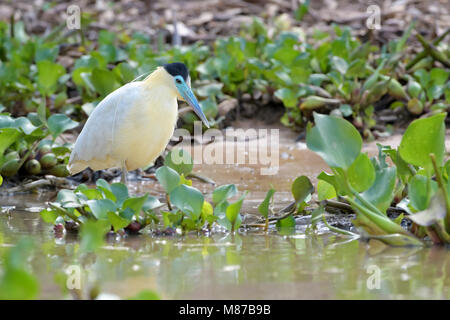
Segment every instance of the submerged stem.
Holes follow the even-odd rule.
[[[332,231],[338,233],[348,236],[355,237],[359,237],[359,235],[350,231],[335,227],[329,225],[326,219],[324,214],[322,214],[322,219],[326,227]]]
[[[61,211],[66,215],[76,222],[80,224],[82,224],[82,223],[78,218],[78,217],[73,214],[69,211],[64,208],[51,203],[49,203],[50,206],[56,209]]]
[[[359,204],[355,201],[349,197],[347,197],[347,201],[355,208],[358,214],[361,214],[375,224],[380,229],[387,233],[399,233],[407,235],[410,235],[410,233],[384,215],[380,215]]]

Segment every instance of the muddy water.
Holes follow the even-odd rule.
[[[143,289],[152,289],[166,299],[346,299],[350,298],[363,299],[408,299],[450,299],[450,251],[440,247],[421,249],[387,247],[377,242],[364,243],[357,240],[339,237],[331,234],[322,226],[317,236],[305,235],[304,229],[309,217],[299,219],[299,225],[296,233],[287,237],[276,234],[251,233],[235,235],[219,233],[209,237],[195,236],[164,238],[145,235],[118,240],[110,239],[107,245],[97,254],[80,257],[76,253],[79,246],[76,238],[67,235],[62,239],[55,239],[51,227],[40,220],[38,212],[55,193],[10,196],[0,196],[0,201],[3,211],[0,215],[0,255],[22,236],[31,236],[37,245],[36,250],[30,261],[31,268],[38,277],[41,285],[40,298],[66,298],[71,296],[58,285],[57,280],[68,266],[81,265],[84,292],[97,285],[104,296],[125,298],[133,296]],[[275,175],[261,175],[259,165],[242,164],[238,166],[230,164],[216,165],[195,164],[194,171],[214,180],[217,184],[236,183],[240,191],[249,190],[243,211],[254,214],[258,205],[272,184],[276,190],[276,204],[280,207],[291,201],[290,186],[293,179],[302,174],[309,176],[313,181],[319,172],[328,168],[318,156],[306,149],[304,142],[294,142],[295,135],[287,129],[280,132],[279,170]],[[153,179],[131,183],[132,192],[139,193],[149,192],[154,195],[162,195],[161,190]],[[206,192],[210,192],[214,187],[194,180],[194,185]],[[380,143],[395,146],[401,141],[398,135]],[[364,147],[371,156],[378,151],[374,142]],[[248,154],[253,151],[240,150]]]

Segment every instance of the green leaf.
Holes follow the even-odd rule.
[[[277,221],[276,225],[278,232],[282,235],[287,235],[291,234],[295,232],[295,227],[296,223],[294,217],[290,216],[289,216],[285,218]]]
[[[55,139],[62,133],[67,130],[69,130],[75,128],[78,124],[79,123],[70,119],[70,118],[63,114],[52,114],[48,119],[48,127],[52,136]]]
[[[173,205],[183,212],[189,215],[193,220],[197,220],[201,214],[203,206],[204,198],[200,191],[192,187],[185,185],[178,185],[170,194],[170,199]]]
[[[212,198],[213,202],[216,206],[220,203],[232,197],[237,194],[238,190],[234,184],[226,184],[228,185],[223,185],[218,187],[213,191]]]
[[[161,299],[159,295],[153,291],[149,290],[142,290],[135,296],[126,299],[129,300],[159,300]]]
[[[97,219],[108,219],[108,217],[107,213],[110,212],[115,212],[117,208],[115,204],[112,200],[108,199],[101,199],[99,200],[91,200],[87,201],[87,203],[93,214]]]
[[[157,208],[161,206],[161,203],[158,198],[149,195],[146,200],[142,207],[143,210],[146,211],[151,210]]]
[[[410,201],[410,203],[415,210],[420,211],[427,209],[429,205],[431,197],[434,195],[437,189],[437,183],[429,178],[425,176],[417,174],[410,179],[408,186],[408,194]]]
[[[113,227],[115,232],[116,232],[119,230],[124,228],[130,224],[131,220],[126,219],[120,216],[113,212],[108,212],[107,215],[107,217],[109,221]]]
[[[26,134],[29,135],[35,131],[38,127],[32,124],[32,122],[27,118],[23,117],[13,118],[9,116],[1,115],[0,116],[0,128],[12,128],[19,129]]]
[[[39,289],[39,285],[37,280],[34,276],[23,269],[15,269],[13,270],[9,270],[4,273],[2,281],[0,283],[0,299],[11,300],[27,300],[36,299]]]
[[[96,92],[97,92],[103,97],[107,95],[111,92],[120,87],[120,85],[116,79],[114,72],[107,70],[96,68],[94,68],[91,73],[90,80]]]
[[[246,195],[246,193],[244,193],[239,200],[229,205],[226,209],[226,215],[225,215],[227,219],[231,224],[231,231],[235,231],[239,228],[242,221],[241,219],[240,212],[242,205],[244,199]]]
[[[353,114],[353,111],[351,106],[347,104],[343,104],[339,106],[339,109],[344,117],[348,117]]]
[[[311,70],[308,68],[303,67],[305,66],[293,66],[290,71],[290,75],[293,83],[307,83],[309,78],[311,74]],[[301,94],[302,92],[300,89],[296,94],[298,98]]]
[[[432,170],[432,163],[429,155],[434,152],[438,166],[442,166],[445,149],[445,127],[444,120],[446,117],[446,113],[441,113],[428,118],[414,120],[408,127],[405,132],[399,147],[400,156],[407,162],[416,166],[422,167],[428,170]]]
[[[386,213],[387,208],[389,207],[394,197],[394,193],[396,178],[396,167],[388,167],[386,168],[382,168],[376,171],[375,181],[370,188],[360,195],[364,198],[364,199],[376,206],[381,212]]]
[[[411,97],[414,98],[419,98],[419,95],[422,90],[422,86],[411,77],[409,79],[408,86],[407,90]]]
[[[286,108],[292,108],[296,106],[298,102],[298,96],[296,91],[295,93],[292,89],[288,88],[281,88],[276,91],[274,95],[281,100]]]
[[[61,76],[65,74],[65,68],[61,65],[52,62],[47,60],[43,60],[38,62],[37,63],[37,67],[38,71],[37,76],[37,83],[42,95],[48,96],[54,93],[57,87],[58,80]]]
[[[258,211],[266,218],[268,218],[269,212],[269,206],[275,192],[275,189],[271,188],[267,193],[265,198],[262,203],[258,206]]]
[[[47,209],[40,211],[40,215],[43,221],[50,224],[54,224],[59,215],[56,211]]]
[[[431,200],[430,206],[426,209],[417,213],[410,215],[407,217],[416,223],[421,226],[430,226],[438,222],[443,220],[446,216],[446,206],[444,197],[445,197],[440,189]]]
[[[298,176],[294,181],[291,187],[291,191],[293,196],[295,200],[298,204],[303,202],[314,190],[314,188],[310,181],[308,177],[304,176]]]
[[[29,238],[20,238],[17,244],[6,252],[3,257],[2,272],[0,279],[0,299],[7,300],[22,300],[35,299],[39,292],[39,284],[35,276],[27,271],[27,261],[32,253],[34,245],[32,240]]]
[[[295,10],[294,14],[295,18],[299,21],[301,21],[306,14],[308,13],[310,2],[310,0],[306,0],[299,4],[299,5],[297,9]]]
[[[335,69],[342,74],[344,74],[346,73],[348,69],[348,65],[346,61],[342,58],[335,56],[334,56],[331,58],[331,62]]]
[[[208,98],[206,99],[201,101],[200,104],[201,108],[208,119],[215,119],[218,113],[218,107],[216,102],[214,98]],[[197,116],[193,116],[195,117],[195,121],[199,121],[198,120]]]
[[[57,146],[59,147],[54,147],[52,148],[52,152],[57,156],[61,156],[70,155],[71,149],[67,147],[61,146]]]
[[[96,221],[88,220],[81,225],[80,232],[81,244],[80,242],[81,252],[94,252],[101,247],[104,243],[104,239],[107,232],[110,231],[111,223],[107,220],[100,220]]]
[[[393,220],[396,224],[401,225],[401,223],[405,217],[404,214],[405,213],[402,213],[399,215]]]
[[[201,216],[203,221],[205,221],[209,219],[209,217],[213,216],[213,208],[211,204],[207,201],[204,201],[203,205],[202,210]],[[215,218],[217,218],[216,216]]]
[[[111,200],[114,202],[116,202],[117,198],[116,197],[112,191],[111,187],[107,181],[103,179],[98,179],[96,182],[96,184],[99,190],[101,190],[106,198]]]
[[[346,76],[351,78],[360,77],[364,77],[366,73],[366,61],[361,59],[357,59],[353,61],[352,61],[348,67],[346,74]]]
[[[348,180],[350,184],[356,191],[361,192],[365,191],[371,187],[375,180],[375,171],[374,167],[367,154],[361,152],[352,165],[348,168]]]
[[[21,135],[20,131],[14,128],[2,128],[4,129],[0,129],[0,159],[8,147],[18,140]]]
[[[64,189],[58,192],[57,199],[56,199],[58,203],[60,203],[63,207],[68,208],[73,207],[77,207],[81,206],[81,204],[78,198],[73,191]]]
[[[323,171],[317,176],[318,180],[322,180],[332,185],[338,195],[347,195],[351,194],[351,192],[348,188],[346,181],[344,180],[342,176],[343,170],[338,168],[335,170],[341,171],[341,174],[336,175],[332,174],[329,174]]]
[[[178,173],[173,169],[169,167],[165,166],[164,166],[157,169],[155,174],[159,183],[162,185],[166,192],[166,193],[170,194],[180,183],[180,177]]]
[[[101,44],[98,50],[103,57],[104,57],[106,61],[111,62],[116,62],[117,52],[118,51],[114,45],[110,44]]]
[[[173,169],[178,172],[179,175],[184,174],[185,176],[191,172],[193,168],[193,162],[191,157],[189,153],[186,151],[182,149],[176,149],[171,151],[170,151],[167,155],[164,161],[164,165]]]
[[[110,185],[110,190],[116,199],[112,201],[115,201],[118,207],[122,206],[125,200],[129,198],[129,195],[127,186],[121,183],[114,183]]]
[[[442,68],[433,68],[430,72],[430,80],[434,85],[443,86],[446,84],[449,78],[450,72]]]
[[[410,36],[413,29],[414,29],[416,22],[417,21],[413,20],[405,31],[400,39],[396,42],[395,51],[396,53],[400,53],[404,48],[407,40]]]
[[[317,152],[326,162],[331,167],[337,167],[347,169],[355,160],[359,154],[362,146],[362,140],[359,133],[350,122],[340,118],[314,113],[314,117],[316,125],[312,129],[308,130],[306,139],[308,148],[313,151]]]
[[[38,105],[37,112],[37,118],[41,124],[46,124],[47,122],[47,112],[46,103],[45,99],[42,99],[40,104]]]
[[[95,89],[90,80],[89,77],[91,70],[91,68],[87,67],[79,67],[72,71],[72,80],[75,84],[77,87],[84,88],[91,90],[95,93]]]
[[[143,196],[139,197],[134,197],[126,199],[123,203],[122,209],[124,210],[127,208],[131,208],[129,209],[133,210],[136,215],[139,214],[148,197],[148,193]]]
[[[213,210],[214,215],[221,219],[225,221],[229,221],[226,218],[226,208],[227,208],[229,204],[227,200],[226,202],[225,200],[221,202],[214,207],[214,212]]]
[[[84,185],[79,185],[75,191],[75,193],[78,192],[80,192],[87,197],[88,200],[98,200],[103,198],[103,194],[101,190],[90,188],[83,184]]]
[[[53,62],[54,62],[57,56],[58,56],[59,46],[47,43],[45,43],[37,46],[35,54],[35,61],[37,62],[41,61],[46,60]]]
[[[221,94],[222,86],[223,88],[223,83],[209,83],[209,84],[202,86],[196,88],[196,92],[198,96],[203,97],[209,97],[219,95]]]
[[[321,201],[336,198],[336,192],[332,184],[329,183],[323,180],[318,180],[317,187],[317,192],[318,200]]]

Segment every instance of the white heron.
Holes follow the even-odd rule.
[[[178,108],[177,99],[186,101],[194,110],[207,127],[209,127],[208,121],[190,87],[190,76],[187,68],[183,63],[175,62],[159,67],[143,80],[129,83],[107,95],[97,106],[89,117],[76,142],[69,160],[69,169],[72,174],[79,172],[88,167],[94,170],[99,170],[114,167],[122,167],[122,182],[126,183],[127,170],[133,170],[144,167],[154,161],[165,149],[174,131],[178,115]]]

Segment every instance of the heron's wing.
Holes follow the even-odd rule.
[[[139,92],[141,88],[140,82],[133,82],[123,86],[111,93],[100,102],[89,117],[85,125],[76,142],[69,161],[69,168],[72,173],[78,172],[89,166],[94,170],[98,170],[113,167],[120,167],[121,163],[121,159],[114,155],[114,150],[117,128],[125,116],[128,108],[133,105],[139,97]]]

